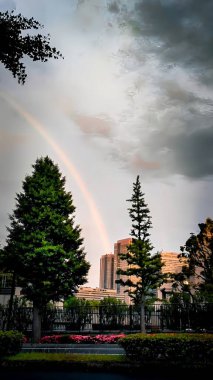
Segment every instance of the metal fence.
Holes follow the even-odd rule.
[[[56,308],[49,308],[42,311],[42,329],[43,333],[69,332],[82,332],[86,333],[91,332],[126,331],[140,331],[140,309],[132,305],[111,305],[109,306],[84,306],[72,307],[68,309]],[[213,332],[213,303],[203,303],[201,304],[188,304],[184,305],[170,304],[156,304],[146,307],[145,312],[145,318],[147,331],[165,331],[209,331]],[[26,333],[32,331],[32,324],[33,312],[32,308],[22,307],[14,307],[10,316],[10,329],[18,330]],[[9,309],[0,305],[0,330],[6,330],[8,325]]]

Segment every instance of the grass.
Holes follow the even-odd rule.
[[[78,362],[112,362],[119,363],[124,362],[126,361],[126,357],[125,355],[101,354],[79,354],[73,353],[75,354],[65,353],[53,353],[34,352],[30,353],[21,353],[8,357],[7,360],[15,362],[16,361],[20,362],[21,361],[53,361]]]
[[[172,378],[174,373],[178,375],[178,379],[186,373],[189,378],[193,373],[193,377],[199,375],[199,380],[203,375],[207,376],[209,372],[213,370],[213,364],[206,365],[199,364],[184,365],[184,363],[163,363],[157,362],[145,363],[135,362],[130,360],[124,355],[102,354],[89,354],[67,353],[56,353],[34,352],[24,353],[22,352],[15,355],[8,356],[0,360],[0,370],[40,370],[44,371],[55,370],[70,370],[68,371],[77,370],[90,372],[97,371],[129,373],[136,372],[141,373],[141,371],[148,374],[152,373],[157,374],[159,373],[167,375],[169,373]]]
[[[57,371],[66,370],[70,371],[74,370],[81,371],[113,371],[122,371],[129,371],[132,367],[128,360],[126,360],[126,355],[100,354],[89,354],[67,353],[50,353],[38,352],[22,353],[21,353],[3,358],[3,360],[0,360],[0,370],[18,370],[28,370],[32,371],[33,370],[52,371],[53,369]]]

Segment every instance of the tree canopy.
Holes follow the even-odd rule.
[[[132,242],[127,248],[127,253],[121,254],[119,255],[121,260],[125,260],[127,263],[127,269],[118,269],[117,273],[121,278],[115,281],[126,287],[126,292],[133,298],[135,302],[141,305],[142,310],[141,314],[142,322],[141,329],[145,332],[144,308],[146,297],[151,295],[153,290],[154,290],[163,283],[165,276],[162,272],[161,269],[163,265],[160,253],[152,254],[153,247],[151,243],[149,230],[152,226],[151,221],[150,212],[144,198],[144,194],[141,189],[141,185],[139,176],[137,176],[136,181],[133,185],[133,193],[131,198],[127,200],[131,205],[128,209],[130,217],[132,221],[132,227],[130,235],[133,237]],[[125,280],[122,276],[127,276],[127,280]]]
[[[18,83],[24,84],[27,76],[26,72],[26,68],[22,60],[26,55],[34,61],[39,61],[46,62],[50,58],[57,59],[63,55],[54,47],[50,47],[50,35],[45,36],[39,33],[35,35],[30,35],[25,31],[32,29],[37,30],[43,28],[41,24],[33,18],[28,19],[20,14],[16,15],[15,16],[14,11],[10,12],[0,12],[0,61],[5,67],[7,69],[12,72],[13,76],[18,78]]]
[[[61,174],[57,165],[48,157],[38,158],[33,166],[34,171],[31,175],[27,175],[23,183],[23,192],[16,195],[16,207],[10,218],[11,223],[8,229],[9,234],[3,252],[3,260],[4,268],[8,271],[14,272],[17,278],[17,284],[23,288],[23,293],[36,307],[40,309],[50,301],[57,301],[72,294],[77,290],[78,286],[83,284],[88,280],[86,278],[90,265],[86,260],[84,249],[82,246],[81,230],[79,226],[74,224],[74,215],[75,209],[71,193],[65,191],[65,179]]]
[[[191,296],[197,292],[202,292],[206,297],[208,293],[213,294],[213,221],[211,218],[207,218],[205,222],[198,224],[200,231],[197,235],[193,233],[191,233],[184,246],[180,246],[181,254],[179,255],[180,261],[183,257],[185,260],[185,264],[182,269],[181,273],[175,277],[176,282],[175,285],[179,284],[179,286],[187,288],[191,292]]]

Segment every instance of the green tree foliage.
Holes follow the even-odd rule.
[[[121,329],[125,319],[126,305],[127,307],[126,303],[114,297],[107,297],[100,300],[99,307],[100,319],[100,323],[102,328],[106,327],[107,328],[117,329]]]
[[[64,302],[64,308],[67,309],[77,307],[82,307],[86,306],[88,307],[93,305],[91,301],[90,300],[82,299],[76,297],[72,295],[72,296],[67,297],[67,298]]]
[[[189,290],[194,289],[195,293],[191,291],[196,296],[200,296],[203,294],[204,298],[212,297],[213,291],[213,221],[211,218],[207,218],[205,222],[198,224],[200,231],[196,236],[193,232],[187,241],[186,241],[185,245],[180,247],[181,253],[179,256],[180,260],[184,258],[185,260],[185,264],[182,269],[181,273],[175,277],[176,283],[173,285],[177,287],[177,283],[182,290],[184,286],[188,286]]]
[[[39,61],[46,62],[50,58],[57,59],[63,55],[53,47],[50,46],[50,35],[45,36],[40,34],[32,35],[28,34],[24,31],[32,29],[37,30],[43,27],[40,23],[32,18],[28,19],[20,14],[16,15],[12,12],[3,12],[5,13],[0,12],[0,61],[4,64],[5,68],[12,72],[13,76],[18,78],[18,82],[24,84],[27,76],[25,65],[21,61],[26,55],[34,61]]]
[[[92,303],[90,300],[82,299],[78,299],[77,297],[73,296],[69,296],[64,302],[64,311],[66,311],[67,321],[68,319],[67,329],[70,330],[76,329],[80,331],[87,323],[91,323],[92,313]]]
[[[23,183],[23,192],[16,195],[16,207],[13,213],[10,217],[11,224],[8,230],[9,233],[4,251],[4,267],[8,271],[15,273],[18,283],[23,289],[23,293],[32,303],[39,310],[46,306],[49,301],[58,301],[75,292],[79,285],[83,284],[87,281],[86,277],[90,266],[85,257],[84,249],[82,246],[83,240],[80,235],[81,231],[80,227],[74,224],[74,215],[75,209],[73,202],[71,193],[65,191],[65,179],[60,173],[57,164],[56,166],[49,157],[37,159],[33,167],[34,170],[31,176],[27,175]]]
[[[165,275],[163,275],[161,269],[163,265],[160,253],[151,254],[153,249],[153,247],[150,241],[150,235],[149,230],[151,227],[151,221],[150,212],[144,199],[144,195],[141,190],[141,185],[139,176],[137,176],[136,181],[133,185],[133,193],[131,198],[127,200],[131,205],[128,209],[132,223],[131,236],[133,237],[132,242],[127,248],[127,253],[123,254],[120,254],[120,259],[126,261],[128,265],[126,270],[121,269],[117,270],[117,274],[127,276],[127,281],[121,278],[115,281],[123,286],[127,287],[125,291],[133,298],[135,304],[140,304],[141,308],[141,331],[145,333],[145,313],[144,311],[146,298],[151,295],[152,291],[161,285],[165,279]]]

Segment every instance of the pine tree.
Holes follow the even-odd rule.
[[[132,227],[130,235],[132,236],[132,242],[127,248],[127,253],[120,254],[120,260],[126,260],[128,265],[126,270],[121,269],[117,270],[117,274],[127,276],[127,281],[121,278],[115,281],[123,286],[127,287],[125,290],[133,299],[135,303],[140,305],[141,317],[141,332],[146,332],[145,321],[145,303],[146,297],[151,295],[149,294],[164,282],[165,277],[162,273],[161,269],[163,265],[160,254],[161,253],[151,254],[153,247],[150,241],[150,235],[149,230],[152,226],[150,212],[144,199],[144,195],[141,190],[140,178],[137,176],[136,181],[133,185],[133,193],[131,198],[126,200],[132,204],[128,209],[129,215],[132,221]]]
[[[84,249],[82,246],[83,240],[80,235],[81,231],[80,227],[74,224],[74,215],[75,209],[73,202],[71,193],[65,191],[65,179],[60,173],[57,165],[55,165],[49,157],[36,159],[36,163],[32,166],[34,170],[31,176],[27,175],[23,183],[23,192],[16,195],[16,207],[10,218],[11,223],[8,229],[9,234],[4,249],[4,267],[9,271],[13,272],[16,278],[16,284],[22,287],[23,294],[33,303],[35,315],[34,335],[37,340],[40,334],[40,318],[41,310],[51,301],[58,301],[72,294],[76,291],[78,286],[85,283],[87,274],[90,266],[85,257]]]

